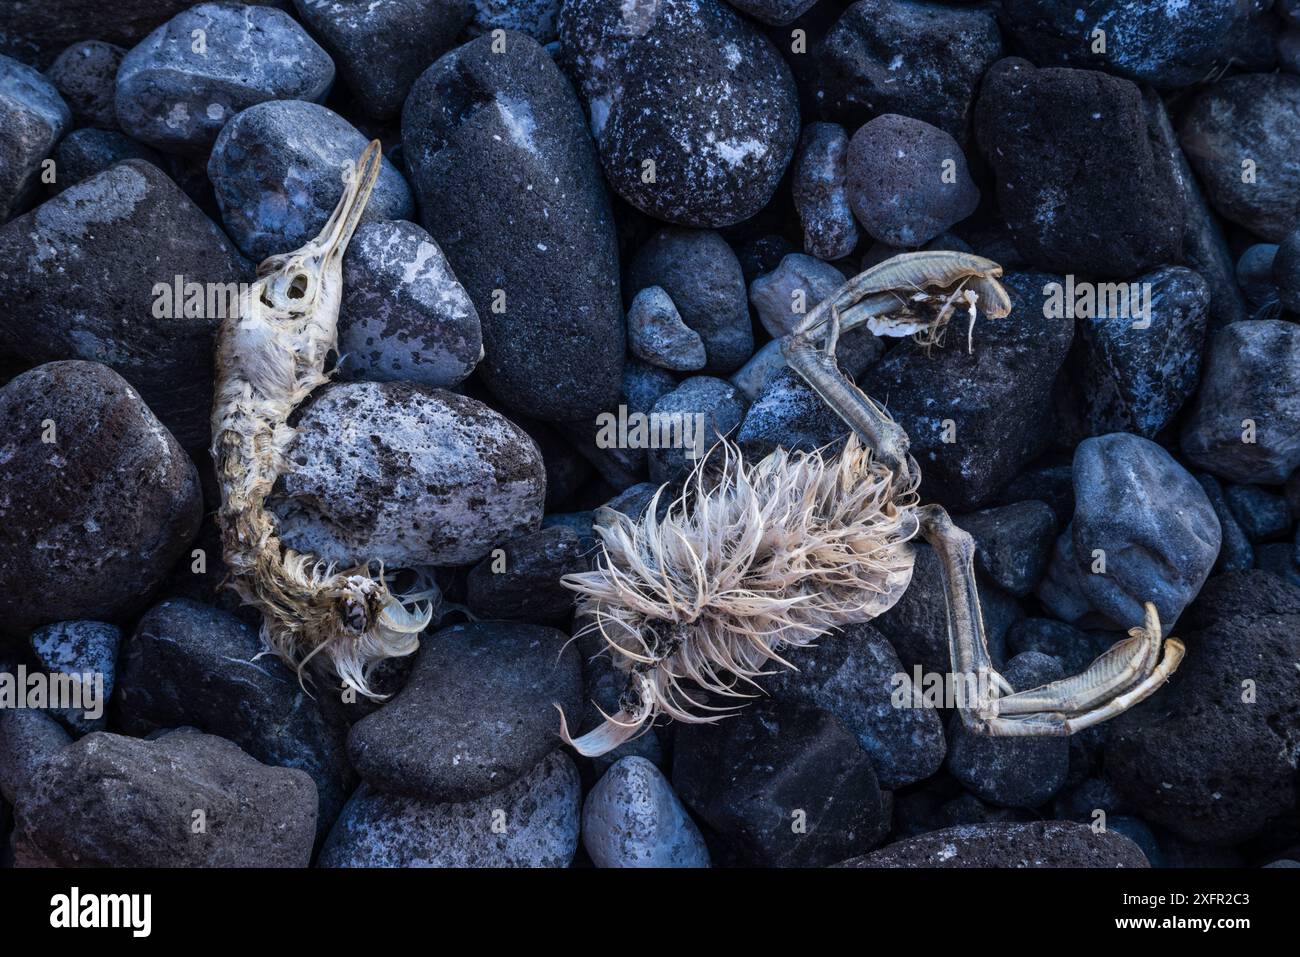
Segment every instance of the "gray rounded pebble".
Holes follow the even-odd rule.
[[[1171,629],[1211,572],[1221,545],[1221,531],[1217,517],[1200,484],[1162,447],[1144,438],[1123,432],[1084,440],[1074,451],[1075,513],[1070,527],[1059,538],[1047,575],[1037,591],[1041,601],[1057,617],[1076,624],[1093,612],[1111,627],[1125,630],[1142,623],[1144,602],[1154,602],[1165,630]]]
[[[634,356],[658,367],[674,371],[696,371],[703,368],[707,361],[705,346],[699,334],[685,324],[668,294],[660,286],[650,286],[638,291],[627,313],[629,347]]]
[[[239,113],[224,126],[214,144],[207,168],[227,231],[245,253],[256,260],[295,249],[317,235],[331,216],[344,190],[342,175],[346,164],[355,164],[369,140],[339,115],[318,104],[299,101],[275,101],[258,104]],[[386,158],[362,217],[362,222],[413,218],[415,208],[412,192],[400,173]]]
[[[476,562],[495,545],[539,526],[545,495],[545,472],[539,450],[524,430],[476,400],[407,382],[343,383],[325,387],[303,416],[288,455],[294,466],[269,504],[279,519],[284,545],[345,565],[374,558],[396,568]]]
[[[1179,130],[1180,142],[1212,205],[1224,217],[1269,242],[1281,243],[1300,221],[1300,170],[1296,145],[1300,140],[1300,76],[1272,73],[1234,75],[1200,89],[1190,101]],[[1247,176],[1246,160],[1253,175]]]
[[[749,298],[763,326],[775,340],[788,334],[824,299],[831,295],[845,283],[845,277],[837,268],[811,256],[793,253],[782,258],[776,269],[757,278],[750,285]]]
[[[63,50],[47,70],[46,75],[56,88],[72,111],[74,121],[80,126],[88,126],[111,130],[117,128],[115,104],[116,74],[127,51],[119,46],[97,40],[89,40],[75,43]]]
[[[1181,433],[1181,449],[1187,460],[1219,477],[1242,483],[1281,484],[1300,464],[1300,335],[1300,326],[1281,320],[1249,320],[1230,324],[1215,332],[1208,349],[1198,395]]]
[[[793,199],[802,226],[805,252],[824,260],[836,260],[850,255],[857,245],[859,237],[858,228],[850,206],[846,183],[849,138],[845,129],[837,124],[818,122],[807,125],[802,132],[793,167],[792,186]]]
[[[452,388],[468,377],[483,356],[482,330],[476,308],[434,239],[417,224],[398,220],[363,224],[354,235],[343,261],[343,294],[338,323],[342,374],[344,378],[377,381],[405,380],[439,388]]]
[[[645,758],[630,755],[614,763],[588,794],[582,816],[582,843],[595,865],[601,868],[698,868],[710,866],[709,854],[698,829],[658,768]]]
[[[658,286],[668,294],[685,324],[701,337],[706,351],[709,372],[730,373],[744,364],[755,350],[746,296],[745,280],[739,260],[725,240],[717,232],[701,230],[665,229],[658,232],[638,250],[628,268],[624,292],[629,299],[646,287]]]
[[[82,686],[83,708],[51,708],[51,713],[74,733],[81,734],[107,729],[107,700],[112,695],[116,678],[116,666],[121,630],[112,624],[86,620],[60,622],[37,629],[28,640],[38,664],[50,675],[67,675]],[[91,709],[99,711],[98,715],[91,715]]]
[[[77,619],[111,620],[137,612],[161,584],[196,534],[202,513],[199,477],[194,464],[135,392],[118,374],[98,363],[66,361],[43,365],[16,377],[0,389],[0,433],[8,438],[0,459],[0,528],[0,630],[24,632],[47,623]]]
[[[747,363],[729,377],[729,381],[736,385],[751,402],[757,401],[776,374],[787,367],[779,341],[773,340],[763,345],[750,359]]]
[[[924,244],[971,215],[979,204],[980,194],[970,176],[963,151],[953,136],[925,122],[896,114],[886,114],[873,119],[859,129],[850,140],[847,157],[847,190],[852,211],[865,230],[878,241],[900,247],[912,247]]]
[[[363,784],[348,803],[325,844],[318,861],[319,867],[435,867],[486,868],[519,867],[553,868],[569,866],[578,847],[581,788],[578,772],[569,756],[556,750],[520,779],[500,791],[462,803],[435,803],[381,792]]]
[[[232,116],[258,103],[270,100],[322,101],[332,85],[335,71],[332,60],[295,20],[281,9],[235,3],[201,3],[175,15],[128,52],[117,74],[116,111],[121,128],[131,136],[165,151],[203,157]]]

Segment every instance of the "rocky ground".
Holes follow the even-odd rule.
[[[1283,865],[1300,854],[1300,4],[1295,0],[1002,0],[988,4],[910,0],[281,0],[261,6],[169,0],[12,0],[0,12],[0,635],[0,672],[100,673],[112,698],[102,717],[48,708],[0,709],[0,838],[6,863],[70,865],[1122,866]],[[1018,689],[1079,670],[1155,604],[1189,651],[1173,682],[1130,714],[1066,741],[972,738],[949,711],[892,707],[893,674],[948,670],[938,561],[920,545],[913,585],[895,608],[801,653],[741,715],[712,727],[664,725],[601,760],[580,759],[558,745],[556,703],[591,727],[622,686],[589,641],[572,642],[573,604],[559,577],[588,567],[599,506],[640,513],[656,484],[681,479],[683,450],[603,447],[596,417],[618,410],[698,413],[751,454],[837,442],[847,430],[784,364],[772,342],[847,277],[901,250],[966,249],[1002,263],[1015,309],[933,350],[855,332],[841,346],[843,364],[909,431],[927,499],[943,503],[976,538],[982,602],[995,662]],[[382,176],[346,258],[339,375],[308,406],[275,507],[290,544],[332,558],[434,568],[451,609],[414,656],[383,666],[381,704],[313,687],[260,651],[255,619],[224,589],[208,441],[217,312],[201,291],[251,279],[262,256],[294,248],[321,227],[340,191],[339,168],[375,136],[386,146]],[[1145,318],[1080,305],[1073,293],[1113,282],[1149,298]]]

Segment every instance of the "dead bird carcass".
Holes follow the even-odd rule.
[[[864,323],[877,334],[914,337],[926,346],[939,342],[956,314],[1006,316],[1011,308],[997,263],[966,253],[929,251],[899,255],[855,277],[811,311],[781,345],[786,360],[853,430],[840,454],[775,451],[755,464],[745,463],[738,449],[724,443],[696,467],[679,495],[660,518],[658,495],[639,520],[605,509],[596,528],[602,545],[595,570],[565,577],[589,631],[598,632],[627,681],[617,712],[588,734],[573,739],[561,714],[561,736],[583,755],[602,755],[645,729],[659,716],[696,723],[717,721],[736,707],[717,704],[762,692],[756,680],[783,661],[782,649],[808,645],[839,626],[873,619],[894,605],[910,583],[913,562],[912,541],[919,533],[941,559],[952,671],[977,694],[961,703],[961,720],[973,731],[999,736],[1068,735],[1113,717],[1152,694],[1176,670],[1185,649],[1176,638],[1163,643],[1155,605],[1146,603],[1146,620],[1079,674],[1017,694],[994,668],[987,647],[975,578],[973,540],[937,505],[919,504],[920,474],[904,430],[840,371],[834,356],[840,334]]]

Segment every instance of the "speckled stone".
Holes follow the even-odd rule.
[[[832,453],[837,451],[849,433],[848,427],[801,376],[782,362],[768,378],[759,394],[748,409],[736,436],[747,456],[756,460],[779,447],[789,451],[811,451],[829,446]]]
[[[896,247],[915,247],[926,243],[974,213],[981,195],[971,178],[963,151],[955,139],[944,130],[922,121],[891,113],[877,116],[859,129],[850,140],[847,157],[847,190],[851,208],[866,232],[878,241]]]
[[[1105,867],[1143,868],[1150,865],[1140,848],[1131,839],[1112,831],[1096,833],[1086,824],[1058,821],[1042,821],[1029,823],[991,823],[960,826],[934,831],[896,842],[866,855],[843,862],[844,867],[879,868],[908,867],[990,868],[1060,868]]]
[[[1300,589],[1269,572],[1257,569],[1212,577],[1187,613],[1180,633],[1189,651],[1173,680],[1155,697],[1121,716],[1111,726],[1105,767],[1106,775],[1137,814],[1188,841],[1204,845],[1229,845],[1274,832],[1278,822],[1293,814],[1297,801],[1295,782],[1300,721],[1297,705],[1300,695]]]
[[[274,99],[322,101],[334,81],[334,62],[291,16],[279,9],[234,3],[202,3],[178,14],[129,51],[117,75],[116,111],[121,128],[130,135],[164,151],[204,156],[231,117],[255,104]],[[204,53],[196,50],[195,30],[202,31]]]
[[[345,808],[323,848],[317,865],[321,867],[442,867],[483,868],[518,867],[567,867],[578,847],[581,788],[578,772],[569,756],[556,750],[518,781],[497,792],[462,803],[437,803],[383,793],[363,784]]]
[[[1083,372],[1084,412],[1091,435],[1120,431],[1130,432],[1154,439],[1197,388],[1210,304],[1210,287],[1200,275],[1183,267],[1166,267],[1138,277],[1126,288],[1140,290],[1137,297],[1150,308],[1149,316],[1136,316],[1132,303],[1127,311],[1099,303],[1098,311],[1107,314],[1080,317],[1077,323]],[[1109,295],[1099,283],[1097,296]]]
[[[871,368],[870,378],[859,380],[875,398],[883,402],[911,438],[911,451],[922,467],[922,498],[961,512],[987,505],[1032,459],[1046,450],[1054,435],[1050,397],[1059,371],[1068,353],[1076,325],[1072,318],[1045,314],[1042,292],[1046,283],[1061,278],[1039,273],[1008,273],[1003,280],[1014,306],[1008,316],[996,320],[979,315],[971,335],[972,348],[969,352],[965,323],[958,316],[942,347],[927,349],[907,340],[896,346]]]
[[[404,380],[446,389],[461,383],[474,369],[484,353],[478,312],[433,238],[418,225],[398,220],[362,224],[351,241],[343,261],[343,295],[339,318],[339,350],[343,354],[342,373],[345,378],[378,381]]]
[[[706,351],[700,335],[685,324],[668,294],[660,286],[650,286],[638,291],[627,313],[629,346],[633,355],[653,365],[673,371],[695,371],[703,368],[707,361]]]
[[[47,623],[77,619],[109,620],[138,611],[164,579],[197,532],[202,510],[198,474],[193,463],[123,378],[97,362],[67,361],[42,365],[11,380],[0,391],[0,528],[0,630],[23,632]]]
[[[41,164],[52,152],[57,141],[72,122],[71,112],[55,87],[35,69],[6,56],[0,56],[0,127],[5,131],[0,143],[0,223],[21,210],[35,193],[41,172]]]
[[[1067,65],[1102,69],[1167,90],[1196,85],[1231,63],[1248,72],[1264,72],[1271,68],[1270,26],[1263,3],[1225,3],[1220,0],[1181,0],[1175,3],[1153,3],[1142,0],[1084,0],[1074,3],[1059,3],[1052,0],[1006,0],[1001,4],[1000,23],[1036,63],[1046,66]],[[1104,30],[1106,45],[1104,52],[1093,50],[1093,30]]]
[[[837,268],[811,256],[793,253],[782,258],[776,269],[757,278],[750,284],[749,299],[763,326],[775,340],[788,334],[824,299],[844,285],[845,277]]]
[[[1300,464],[1300,434],[1295,427],[1300,418],[1300,325],[1280,320],[1253,320],[1229,324],[1215,333],[1208,347],[1200,388],[1181,434],[1181,450],[1190,462],[1222,478],[1242,483],[1281,484]]]
[[[116,74],[127,51],[120,46],[96,40],[74,43],[61,53],[45,73],[72,111],[76,125],[110,129],[117,129],[115,105]]]
[[[696,868],[709,866],[709,854],[698,829],[658,768],[644,757],[628,756],[614,763],[587,796],[582,815],[582,842],[595,865],[602,868]]]
[[[416,82],[402,112],[402,137],[406,166],[419,199],[422,224],[436,240],[477,307],[486,351],[477,375],[505,407],[548,423],[580,421],[616,407],[625,353],[625,322],[620,308],[618,246],[614,220],[599,163],[572,86],[542,47],[525,34],[506,32],[503,52],[493,52],[493,37],[485,35],[442,55]]]
[[[295,11],[335,57],[343,77],[363,111],[374,119],[387,119],[397,114],[418,75],[440,54],[454,46],[460,30],[468,21],[471,9],[470,0],[386,0],[381,4],[370,0],[292,0]]]
[[[1010,57],[993,64],[982,81],[975,112],[976,138],[996,178],[998,203],[1020,253],[1037,267],[1067,274],[1094,274],[1117,280],[1182,259],[1187,210],[1172,154],[1156,139],[1140,89],[1134,82],[1098,71],[1061,68],[1038,69],[1026,60]]]
[[[345,565],[372,558],[396,567],[462,564],[477,561],[495,545],[539,526],[545,494],[545,473],[539,450],[523,430],[476,400],[406,382],[342,383],[325,388],[302,417],[288,455],[293,465],[271,507],[278,517],[284,545]]]
[[[582,681],[579,655],[568,634],[553,628],[521,623],[496,621],[453,626],[432,634],[423,641],[405,688],[375,712],[353,725],[347,746],[353,764],[363,779],[378,789],[427,801],[467,801],[497,791],[519,780],[560,745],[558,704],[568,716],[577,716],[582,706]]]
[[[132,159],[68,188],[36,209],[0,227],[0,299],[9,307],[0,312],[0,348],[31,363],[74,358],[106,363],[131,383],[151,409],[186,448],[204,447],[209,439],[213,391],[213,357],[220,314],[186,315],[184,301],[172,302],[176,278],[211,289],[237,289],[238,282],[249,278],[244,262],[228,239],[163,172],[147,162]]]
[[[489,33],[496,29],[507,29],[527,33],[540,43],[547,44],[556,39],[561,0],[472,0],[472,9],[470,31],[476,33]]]
[[[122,633],[116,626],[103,622],[80,620],[59,622],[37,629],[28,640],[38,664],[51,675],[67,675],[82,684],[84,695],[88,689],[87,678],[98,699],[99,715],[92,717],[85,708],[51,708],[51,713],[69,729],[79,734],[106,729],[108,722],[106,710],[108,698],[112,695],[116,676],[116,661]]]
[[[849,136],[839,124],[819,122],[807,125],[802,132],[793,167],[792,186],[793,199],[802,225],[805,252],[824,260],[834,260],[850,255],[858,243],[858,228],[850,207],[846,185]]]
[[[321,232],[345,190],[342,175],[345,164],[357,162],[369,140],[339,115],[318,104],[296,101],[273,101],[256,105],[239,113],[224,126],[214,144],[207,168],[226,229],[243,251],[256,260],[298,248]],[[415,209],[413,193],[402,176],[386,158],[362,216],[362,222],[413,218]]]
[[[955,9],[948,5],[910,0],[859,0],[844,11],[814,53],[820,73],[816,87],[819,107],[823,115],[854,129],[873,116],[885,113],[902,114],[939,127],[963,143],[966,139],[972,104],[982,76],[1003,51],[994,11],[983,9]]]
[[[1178,131],[1182,147],[1216,211],[1271,243],[1281,243],[1300,221],[1300,162],[1295,145],[1300,141],[1300,76],[1266,73],[1233,76],[1201,89],[1191,100]],[[1244,160],[1254,161],[1254,180],[1243,182]]]
[[[186,729],[146,741],[107,733],[92,733],[63,749],[37,769],[15,806],[15,861],[19,867],[305,867],[310,863],[316,822],[316,794],[310,776],[299,770],[264,766],[224,739]],[[197,832],[192,826],[194,810],[204,811],[205,828]]]
[[[792,156],[799,131],[797,95],[789,68],[767,37],[720,0],[633,0],[620,6],[595,0],[571,0],[561,6],[560,35],[591,117],[591,126],[611,188],[632,205],[658,219],[682,225],[708,227],[730,225],[751,217],[769,202]],[[653,181],[647,181],[646,159],[655,161]]]

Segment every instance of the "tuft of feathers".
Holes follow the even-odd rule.
[[[603,509],[596,528],[602,545],[594,571],[565,576],[563,583],[577,594],[578,613],[587,620],[579,634],[600,633],[617,666],[629,677],[617,714],[586,735],[573,739],[561,711],[561,736],[580,753],[591,756],[607,752],[647,728],[660,715],[691,723],[714,722],[740,705],[720,706],[697,699],[700,691],[711,699],[749,698],[761,690],[755,679],[770,672],[773,663],[790,667],[780,654],[784,648],[808,646],[823,634],[845,624],[872,619],[892,607],[909,585],[915,556],[907,544],[918,532],[917,468],[894,472],[882,465],[851,435],[840,453],[774,451],[755,464],[746,464],[736,446],[724,441],[695,466],[680,496],[657,518],[662,487],[639,519]]]

